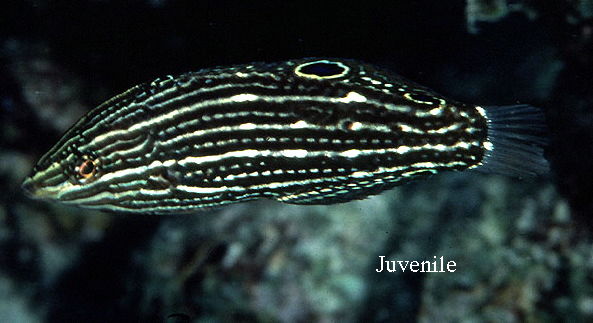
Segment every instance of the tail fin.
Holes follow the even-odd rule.
[[[486,146],[487,150],[479,170],[485,172],[517,177],[544,175],[549,174],[549,164],[544,155],[544,148],[549,143],[548,130],[542,110],[528,105],[514,105],[516,106],[482,107],[487,119],[488,127],[487,142]]]

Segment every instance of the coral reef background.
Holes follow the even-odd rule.
[[[593,319],[593,170],[593,0],[538,1],[385,1],[372,4],[325,1],[262,1],[88,0],[75,2],[26,0],[4,3],[0,19],[0,313],[6,322],[123,321],[371,321],[585,321]],[[26,199],[19,186],[37,159],[86,111],[129,87],[160,76],[215,66],[256,61],[274,61],[311,56],[356,58],[391,69],[408,78],[461,101],[490,105],[529,103],[546,110],[552,139],[548,154],[554,171],[549,178],[520,180],[476,173],[447,174],[402,187],[366,200],[331,206],[298,206],[261,201],[181,216],[131,216],[96,212]],[[376,273],[380,254],[390,260],[432,260],[441,256],[458,264],[454,273]]]

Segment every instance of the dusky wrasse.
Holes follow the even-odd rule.
[[[22,185],[31,196],[97,209],[143,213],[180,213],[265,197],[296,204],[329,204],[349,201],[380,193],[389,188],[445,171],[460,171],[471,169],[514,176],[538,175],[547,172],[548,164],[543,155],[546,128],[542,111],[530,106],[483,107],[453,101],[386,70],[355,60],[333,59],[300,59],[271,64],[263,63],[206,69],[138,85],[98,106],[76,123],[41,159]]]

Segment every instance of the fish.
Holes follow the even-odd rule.
[[[457,102],[385,69],[356,60],[328,58],[304,58],[275,63],[257,63],[205,69],[176,76],[169,76],[136,86],[110,99],[90,111],[69,129],[49,151],[42,156],[21,186],[31,197],[113,212],[158,214],[186,213],[264,198],[295,204],[333,204],[366,198],[397,186],[445,172],[471,170],[517,177],[542,176],[549,172],[549,164],[544,155],[547,139],[546,121],[542,110],[529,105],[483,106]]]

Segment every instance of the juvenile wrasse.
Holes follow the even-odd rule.
[[[514,176],[537,175],[547,172],[548,164],[543,156],[546,129],[542,111],[531,106],[485,107],[466,104],[448,99],[391,72],[359,61],[338,59],[302,59],[270,64],[262,63],[200,70],[175,77],[171,76],[136,86],[93,109],[73,126],[40,160],[22,186],[32,196],[96,209],[142,213],[180,213],[265,197],[296,204],[331,204],[363,198],[405,183],[445,171],[460,171],[471,169]]]

